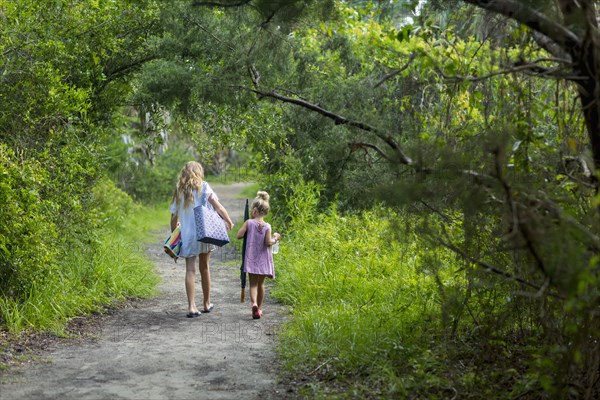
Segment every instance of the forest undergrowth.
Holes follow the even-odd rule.
[[[523,295],[519,297],[514,281],[491,278],[490,273],[466,262],[450,250],[434,246],[420,230],[418,218],[381,207],[355,215],[343,215],[334,208],[321,213],[310,213],[309,206],[298,206],[298,215],[315,215],[315,218],[294,218],[292,233],[283,239],[276,260],[277,279],[273,294],[278,300],[290,306],[292,316],[280,332],[279,353],[286,368],[285,379],[293,381],[304,380],[299,395],[312,398],[365,398],[468,399],[559,398],[565,394],[557,390],[557,346],[545,346],[545,332],[532,316],[540,312],[535,300]],[[527,310],[518,318],[507,310]],[[577,399],[576,390],[570,393]]]
[[[27,291],[23,294],[0,297],[0,316],[4,329],[14,335],[36,332],[47,332],[61,336],[72,318],[99,312],[128,298],[146,298],[156,293],[159,280],[152,263],[145,256],[144,238],[151,226],[156,226],[160,214],[156,208],[136,205],[129,197],[106,181],[95,190],[100,206],[96,209],[89,211],[88,218],[104,220],[104,228],[96,231],[73,232],[73,236],[60,242],[59,253],[46,276],[27,281]]]

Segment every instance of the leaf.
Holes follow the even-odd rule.
[[[412,31],[412,25],[405,25],[396,35],[396,39],[401,42],[402,42],[409,39],[411,35]]]

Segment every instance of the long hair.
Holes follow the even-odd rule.
[[[258,191],[256,198],[252,201],[251,209],[256,209],[259,215],[263,216],[267,215],[270,209],[269,200],[270,197],[268,193],[264,191]]]
[[[174,196],[177,202],[181,200],[181,195],[183,195],[184,202],[183,206],[185,207],[193,205],[193,190],[200,191],[204,176],[203,168],[201,164],[195,161],[188,161],[183,167],[178,177],[178,181],[176,190]]]

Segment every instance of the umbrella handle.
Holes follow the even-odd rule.
[[[245,292],[245,288],[241,288],[241,303],[244,303]]]

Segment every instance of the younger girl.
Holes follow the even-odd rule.
[[[180,256],[186,259],[186,268],[185,285],[188,302],[188,310],[187,317],[192,318],[201,315],[195,303],[195,260],[199,255],[199,266],[203,296],[203,312],[210,312],[213,306],[210,300],[210,272],[209,268],[210,252],[216,247],[196,240],[196,226],[193,208],[199,205],[202,190],[206,191],[207,200],[225,221],[227,230],[233,229],[233,223],[225,208],[221,204],[210,186],[203,179],[203,169],[200,163],[194,161],[190,161],[185,164],[180,173],[172,204],[170,208],[171,214],[171,231],[175,229],[179,220],[181,232],[181,247]]]
[[[268,214],[270,208],[268,200],[269,196],[267,192],[259,191],[256,196],[251,205],[251,219],[246,220],[237,233],[237,239],[242,239],[246,233],[246,247],[244,264],[246,268],[244,272],[248,272],[250,283],[250,295],[252,306],[252,315],[253,319],[259,319],[262,315],[262,306],[265,292],[264,283],[265,277],[274,278],[274,266],[271,246],[277,242],[280,238],[280,233],[271,233],[271,225],[262,219]]]

